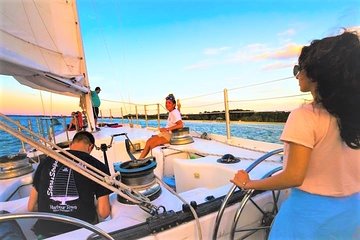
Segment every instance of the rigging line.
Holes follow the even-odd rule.
[[[223,102],[216,102],[218,103],[213,103],[201,105],[193,106],[183,106],[182,104],[181,108],[195,108],[199,107],[212,106],[216,105],[223,104]]]
[[[133,103],[121,101],[114,100],[102,99],[101,100],[101,101],[113,103],[118,103],[122,104],[123,107],[124,105],[125,109],[125,114],[123,115],[131,114],[131,105],[140,106],[142,105],[134,103]],[[126,105],[129,105],[130,110],[128,111],[126,107]],[[122,109],[121,105],[119,109],[118,107],[118,110],[121,110]],[[110,109],[111,111],[111,108]]]
[[[37,133],[34,132],[18,123],[9,117],[1,113],[0,112],[0,117],[13,124],[20,129],[22,130],[17,132],[20,134],[24,134],[23,131],[26,131],[27,133],[26,137],[27,136],[31,136],[33,137],[32,140],[38,139],[38,144],[44,144],[45,148],[47,146],[49,146],[56,149],[56,150],[60,150],[60,152],[62,152],[66,155],[71,157],[78,162],[81,162],[87,168],[92,168],[100,174],[106,175],[99,170],[93,167],[87,163],[85,162],[77,161],[78,158],[74,157],[69,153],[62,149],[60,147],[53,143],[47,140],[43,137]],[[1,124],[2,122],[5,124],[7,123],[4,121],[0,121]],[[8,128],[12,128],[8,125],[7,124]],[[13,137],[17,137],[18,138],[19,137],[15,136]]]
[[[115,72],[114,76],[118,76],[114,70],[114,69],[118,69],[114,66],[114,63],[112,59],[110,54],[108,45],[105,36],[104,38],[104,33],[103,26],[101,23],[99,27],[100,35],[101,37],[105,47],[106,51],[111,67],[112,71]],[[98,11],[95,11],[96,7],[95,5],[96,5],[94,1],[91,1],[96,22],[99,22]],[[120,91],[120,97],[123,102],[123,97]],[[128,111],[125,105],[125,112],[129,112]]]
[[[153,103],[151,104],[143,104],[143,106],[157,106],[157,103]]]
[[[139,106],[156,106],[157,104],[158,103],[144,104],[135,103],[120,101],[115,100],[103,99],[101,97],[101,101],[108,102],[117,103],[121,103],[125,105],[125,104]]]
[[[101,98],[101,101],[108,102],[119,103],[133,105],[142,105],[140,104],[139,104],[128,102],[114,100],[104,99]]]
[[[277,79],[271,80],[264,82],[252,84],[239,87],[233,88],[228,89],[228,91],[231,91],[239,89],[251,87],[255,86],[264,85],[270,83],[281,81],[285,81],[284,80],[295,78],[293,76],[292,77],[288,77]]]
[[[45,108],[43,99],[42,92],[43,91],[39,90],[41,100],[43,113],[43,116],[45,116]]]
[[[260,131],[266,130],[271,132],[282,131],[282,130],[269,127],[265,127],[257,125],[252,126],[248,125],[250,126],[240,126],[240,128],[249,129],[257,129],[262,130]]]
[[[201,227],[198,215],[196,211],[191,204],[190,204],[176,192],[163,181],[162,180],[161,178],[156,175],[155,176],[155,177],[162,185],[165,188],[175,196],[181,201],[185,204],[188,205],[194,217],[194,219],[196,223],[198,238],[200,240],[202,240],[202,234]],[[162,151],[162,152],[164,156],[163,148]]]
[[[267,100],[275,99],[288,98],[302,96],[308,96],[311,94],[307,93],[303,93],[305,94],[290,95],[277,97],[265,98],[258,99],[238,100],[228,101],[229,103],[244,102],[256,101]],[[182,106],[182,108],[193,108],[197,107],[210,106],[219,104],[223,104],[223,102],[220,102],[216,103],[202,105],[194,106]]]
[[[110,176],[102,172],[98,169],[94,167],[82,160],[68,152],[55,145],[53,145],[59,152],[51,149],[44,145],[40,142],[38,142],[27,135],[21,132],[17,131],[10,127],[4,122],[0,121],[0,130],[5,131],[20,140],[25,142],[52,158],[73,169],[85,177],[114,192],[120,195],[128,200],[137,204],[139,203],[139,201],[131,198],[127,195],[122,192],[121,188],[128,189],[136,193],[139,193],[134,189],[132,189],[128,186],[120,182],[121,181],[114,180],[115,184],[120,187],[120,189],[115,187],[111,184],[107,183],[105,180],[112,176]],[[31,136],[33,132],[28,130]],[[2,113],[0,117],[5,117]],[[50,144],[51,147],[52,142],[46,142]],[[63,152],[66,156],[62,155]]]
[[[42,19],[42,15],[41,15],[37,5],[36,6],[35,0],[33,0],[33,3],[38,14],[45,29],[48,34],[48,36],[49,36],[57,51],[57,52],[61,53],[60,52],[56,44],[49,31],[48,30],[48,29],[43,18]],[[67,65],[64,59],[63,59],[65,63],[66,67]],[[50,67],[48,65],[48,67],[50,71]],[[44,60],[46,63],[45,57]]]
[[[0,31],[15,39],[19,40],[25,43],[33,46],[39,48],[37,49],[42,49],[48,52],[50,52],[54,54],[60,55],[64,55],[63,54],[52,49],[47,48],[43,46],[37,45],[37,43],[34,43],[19,37],[9,32],[2,29],[0,29]],[[67,57],[71,57],[73,56],[69,56]]]
[[[0,31],[15,39],[19,40],[25,43],[33,46],[39,48],[37,49],[42,49],[53,54],[62,55],[64,55],[60,52],[56,51],[52,49],[50,49],[40,45],[37,45],[37,43],[34,43],[19,37],[9,32],[2,29],[0,29]],[[74,58],[76,58],[68,55],[69,59],[70,57]]]
[[[32,45],[39,46],[38,41],[32,27],[28,14],[26,10],[26,7],[24,5],[24,1],[22,1],[22,3],[23,9],[29,25],[30,27],[30,29],[35,40],[36,44],[34,44]],[[50,70],[50,68],[40,48],[38,48],[40,54],[43,59],[44,62],[49,70]],[[33,3],[35,6],[36,9],[36,4],[33,0]]]
[[[115,1],[114,8],[115,8],[115,12],[119,14],[114,14],[114,18],[117,19],[118,25],[119,23],[118,27],[120,30],[122,26],[121,13],[121,9],[122,9],[120,1]],[[119,59],[123,61],[123,62],[122,66],[126,66],[127,61],[126,60],[127,50],[129,49],[128,46],[127,41],[122,41],[122,44],[121,44],[123,47],[122,51],[116,56],[119,56]],[[128,82],[128,77],[129,75],[127,71],[123,71],[122,73],[125,85],[125,88],[129,88],[128,85],[126,85],[127,80]],[[128,92],[128,98],[130,101],[130,98],[129,91],[125,91]],[[119,77],[120,79],[120,75],[119,73]],[[116,21],[113,22],[116,23]],[[131,112],[131,109],[130,110]]]
[[[184,101],[188,100],[202,97],[216,94],[223,93],[223,91],[216,91],[218,92],[214,92],[206,94],[196,96],[192,97],[184,98],[181,99],[182,101],[186,100]]]
[[[100,33],[100,37],[101,36],[104,43],[107,55],[109,59],[109,61],[112,66],[113,67],[114,67],[114,65],[110,54],[109,51],[108,45],[106,39],[105,40],[104,35],[103,28],[101,27],[99,29]],[[93,9],[95,9],[95,5],[94,1],[92,1]],[[98,20],[97,16],[99,15],[95,14],[95,15]],[[97,11],[94,11],[94,13],[97,13]],[[101,26],[101,24],[99,25]],[[115,68],[111,68],[113,69]]]
[[[50,116],[52,119],[53,113],[53,100],[52,102],[53,98],[52,99],[53,95],[52,92],[50,92]]]
[[[137,204],[139,201],[130,197],[122,192],[122,190],[128,190],[138,195],[142,195],[137,190],[130,187],[115,179],[112,180],[114,184],[109,184],[108,180],[110,176],[93,166],[89,164],[53,143],[47,140],[41,136],[18,123],[0,112],[0,117],[20,128],[20,129],[28,132],[28,136],[21,131],[17,131],[13,128],[8,125],[5,121],[0,121],[0,130],[3,130],[12,135],[20,140],[25,142],[52,158],[58,161],[76,171],[86,177],[92,180],[106,188],[120,195],[126,199]],[[40,140],[37,141],[30,136],[36,137]],[[112,185],[114,185],[115,184],[120,188],[116,188]],[[58,152],[52,149],[51,147],[55,148]]]
[[[163,108],[162,109],[167,111],[166,106],[165,106],[161,104],[159,105]]]
[[[264,82],[253,84],[243,86],[239,87],[233,88],[228,89],[228,91],[231,91],[243,88],[251,87],[255,86],[262,85],[274,82],[282,81],[293,78],[294,77],[286,77],[284,78],[283,78],[271,80]],[[183,98],[180,100],[184,101],[196,98],[198,98],[210,95],[221,93],[223,93],[223,91],[216,91],[218,92],[214,92],[206,94],[195,96],[193,97]]]
[[[242,102],[257,101],[269,100],[276,99],[289,98],[301,96],[310,96],[310,93],[306,93],[302,94],[291,95],[275,97],[266,98],[256,99],[240,100],[228,101],[234,103],[238,102]]]
[[[158,105],[164,110],[166,110],[166,113],[164,113],[165,114],[169,113],[167,112],[169,111],[165,108],[167,107],[161,104]],[[163,113],[159,112],[161,113],[159,114],[163,114]],[[148,104],[147,106],[149,106]],[[155,110],[157,110],[156,108]],[[157,104],[156,103],[156,105],[157,105]]]
[[[47,26],[40,12],[36,3],[35,4],[35,0],[33,0],[34,5],[39,17],[40,17],[42,23],[47,33],[56,49],[56,51],[50,50],[53,52],[55,52],[59,54],[66,67],[71,74],[72,70],[70,67],[70,63],[69,65],[65,60],[64,56],[60,51],[57,45],[49,31]],[[43,55],[44,60],[48,67],[49,71],[51,71],[51,70],[46,61],[46,60],[41,51],[40,50],[42,57]],[[79,59],[79,57],[76,57],[76,59]],[[35,37],[36,41],[38,40]],[[72,58],[74,57],[72,56],[71,56]]]

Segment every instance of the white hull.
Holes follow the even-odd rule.
[[[161,179],[165,176],[174,176],[176,181],[176,189],[178,194],[188,202],[195,201],[201,210],[213,207],[207,203],[206,198],[212,196],[216,199],[227,194],[232,185],[229,181],[238,169],[246,169],[257,159],[262,156],[264,152],[282,147],[281,145],[264,143],[248,140],[232,138],[231,145],[220,141],[227,140],[223,137],[210,135],[214,140],[207,140],[194,137],[194,143],[183,145],[167,145],[153,149],[152,154],[156,158],[157,166],[153,172]],[[112,210],[110,218],[96,225],[108,233],[115,233],[114,237],[120,239],[138,239],[200,239],[196,223],[192,220],[169,229],[158,230],[152,234],[150,228],[145,226],[150,232],[141,231],[146,220],[151,216],[136,205],[123,204],[117,201],[117,196],[113,193],[110,197]],[[5,210],[11,213],[17,213],[26,212],[28,190],[32,180],[32,173],[9,180],[1,180],[0,201],[0,210]],[[111,139],[111,135],[126,132],[133,143],[138,143],[143,147],[147,138],[154,134],[152,130],[124,126],[117,128],[104,127],[101,131],[94,133],[97,147],[102,143],[109,144]],[[125,137],[121,136],[115,138],[112,147],[108,149],[107,154],[109,165],[113,167],[113,163],[129,161],[129,156],[126,151],[124,141]],[[212,239],[216,216],[222,200],[218,199],[214,202],[216,210],[205,215],[199,217],[202,239]],[[162,194],[151,203],[157,206],[163,206],[168,210],[181,213],[183,203],[174,195],[162,186]],[[226,208],[218,232],[218,239],[229,237],[230,227],[239,204],[238,203]],[[260,165],[249,174],[254,178],[260,178],[272,169],[281,166],[281,155],[274,155]],[[256,225],[261,219],[261,213],[252,206],[244,208],[244,218],[240,218],[238,225],[243,226]],[[54,239],[86,239],[91,232],[85,229],[75,231],[54,237]],[[256,203],[270,209],[272,204],[271,192],[267,192],[256,196]],[[240,158],[241,162],[230,164],[217,163],[217,159],[228,153]],[[22,229],[30,240],[35,237],[30,229],[35,220],[21,220]],[[260,231],[250,237],[253,239],[262,239],[266,236],[264,231]],[[104,161],[103,153],[98,150],[91,154],[100,160]],[[139,224],[143,226],[135,231],[128,230],[121,232],[121,230]],[[57,137],[57,142],[66,141],[66,134]],[[198,155],[197,159],[189,159],[191,155]],[[114,174],[114,168],[110,166],[110,172]],[[11,197],[16,200],[6,201]],[[24,184],[23,188],[17,189]]]
[[[189,202],[197,201],[201,235],[191,213],[181,212],[183,203],[163,187],[161,195],[152,202],[155,205],[164,207],[175,212],[187,221],[174,221],[168,226],[157,227],[150,215],[135,205],[128,205],[118,202],[115,194],[111,194],[111,218],[96,225],[118,239],[202,239],[212,239],[216,216],[222,201],[219,197],[224,197],[232,186],[229,181],[238,169],[246,169],[257,159],[265,153],[282,147],[281,145],[264,143],[248,140],[233,138],[229,140],[222,136],[209,135],[213,140],[195,138],[192,144],[158,147],[151,152],[156,159],[157,165],[153,172],[159,178],[175,176],[176,188],[179,195]],[[89,92],[90,88],[81,37],[79,20],[75,1],[25,1],[1,1],[2,13],[5,17],[0,27],[0,66],[0,74],[12,76],[20,83],[32,88],[72,96],[82,96],[81,107],[86,113],[89,129],[94,129],[93,111]],[[14,214],[26,212],[28,196],[32,181],[32,172],[22,176],[6,180],[0,180],[0,209]],[[110,143],[112,135],[126,132],[132,142],[143,147],[150,136],[157,133],[148,129],[133,128],[127,125],[117,128],[104,127],[101,131],[94,133],[97,146]],[[111,174],[114,174],[113,163],[130,161],[124,142],[124,137],[117,137],[107,153]],[[260,178],[269,171],[281,165],[280,155],[270,157],[269,162],[264,162],[250,173],[252,178]],[[233,205],[226,209],[216,238],[228,237],[230,230],[230,226],[237,207]],[[251,208],[244,210],[245,218],[240,218],[239,225],[257,225],[261,220],[258,210]],[[86,239],[91,232],[82,229],[55,237],[54,239]],[[30,228],[35,220],[26,219],[19,222],[27,239],[36,239]],[[216,160],[225,154],[231,154],[241,159],[240,163],[228,164],[218,163]],[[43,146],[36,140],[28,138],[26,142],[38,147],[46,154],[63,158]],[[269,192],[264,195],[257,195],[256,203],[270,207],[271,197]],[[230,118],[227,94],[224,89],[225,116],[228,127]],[[92,154],[101,161],[106,162],[102,151],[96,150]],[[56,138],[56,143],[69,141],[64,133]],[[15,130],[11,134],[21,139],[19,131]],[[0,130],[8,130],[8,126],[3,125],[0,121]],[[254,234],[251,238],[258,239],[264,236]],[[215,200],[204,200],[211,195]],[[227,127],[228,137],[231,131]],[[70,140],[74,133],[70,132]],[[74,171],[78,167],[73,164]],[[189,159],[195,155],[196,159]],[[158,104],[158,117],[160,115]],[[138,115],[136,106],[136,113],[136,119]],[[96,179],[102,184],[102,180]]]

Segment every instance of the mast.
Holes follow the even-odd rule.
[[[88,121],[88,125],[87,130],[91,132],[95,129],[95,120],[94,120],[92,104],[91,99],[91,91],[89,79],[88,77],[86,63],[85,58],[85,54],[83,46],[83,43],[81,35],[80,23],[77,9],[77,5],[76,0],[74,0],[73,3],[73,7],[75,19],[75,23],[77,28],[77,35],[79,46],[78,44],[80,55],[81,53],[81,63],[80,65],[81,71],[84,77],[84,86],[85,86],[89,89],[89,93],[83,94],[80,98],[80,107],[87,113],[86,116]]]

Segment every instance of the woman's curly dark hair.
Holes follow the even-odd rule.
[[[319,40],[315,40],[308,46],[303,47],[299,60],[299,64],[301,68],[306,70],[307,76],[313,81],[317,83],[315,102],[320,104],[331,114],[337,118],[337,122],[339,127],[342,140],[351,148],[356,149],[360,149],[360,110],[359,106],[360,102],[360,43],[359,36],[355,33],[346,32],[337,36],[329,37]]]

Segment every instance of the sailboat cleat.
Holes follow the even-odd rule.
[[[223,155],[219,160],[218,158],[217,162],[222,163],[228,164],[235,163],[241,162],[240,161],[240,159],[236,157],[231,154],[227,154]]]
[[[156,206],[154,205],[150,202],[141,202],[139,205],[140,208],[147,212],[152,216],[153,216],[165,213],[166,212],[166,208],[163,206]]]

